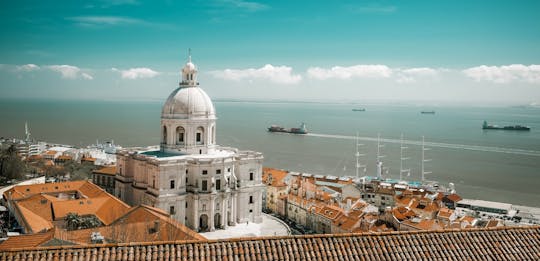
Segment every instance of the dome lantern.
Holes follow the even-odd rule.
[[[198,84],[197,79],[197,75],[198,71],[196,67],[192,62],[191,57],[191,49],[189,49],[188,61],[182,69],[181,71],[182,75],[182,80],[179,85],[182,87],[190,87],[197,86]]]

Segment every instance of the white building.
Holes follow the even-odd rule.
[[[216,145],[216,115],[213,103],[209,97],[199,86],[197,79],[197,69],[191,61],[191,55],[188,62],[181,71],[182,77],[179,87],[172,92],[163,106],[161,117],[161,144],[158,150],[135,151],[127,149],[117,152],[117,170],[115,194],[130,205],[145,204],[157,207],[169,212],[176,219],[196,231],[211,231],[240,223],[261,223],[262,197],[265,191],[262,182],[262,165],[263,157],[261,153],[250,151],[239,151],[234,148],[227,148]]]

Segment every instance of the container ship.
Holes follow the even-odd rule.
[[[507,130],[526,131],[530,131],[530,127],[519,125],[508,126],[500,127],[497,125],[492,125],[487,123],[487,121],[484,121],[482,127],[482,129],[486,130],[488,129],[503,130]]]
[[[296,134],[307,134],[308,132],[305,123],[302,123],[300,127],[298,128],[292,128],[288,129],[277,125],[273,125],[268,128],[268,131],[271,132],[280,132]]]

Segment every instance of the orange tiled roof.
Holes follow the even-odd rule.
[[[44,153],[46,155],[54,155],[58,152],[53,150],[49,150]]]
[[[416,223],[411,220],[407,220],[403,221],[403,223],[416,228],[420,230],[439,230],[443,228],[443,226],[439,224],[437,220],[433,219],[422,219],[421,221]]]
[[[46,259],[76,259],[103,260],[163,260],[168,259],[177,260],[243,260],[247,261],[264,260],[385,260],[540,260],[540,227],[504,227],[485,229],[449,230],[443,231],[387,232],[377,232],[358,234],[338,234],[251,238],[199,241],[181,241],[93,245],[85,246],[32,248],[7,250],[0,253],[0,259],[5,260]]]
[[[99,174],[112,175],[116,175],[116,166],[108,166],[95,170],[93,170],[93,173]]]
[[[284,178],[288,175],[288,171],[277,169],[264,167],[263,170],[263,181],[264,183],[275,187],[280,186],[286,186],[286,185],[283,181]],[[272,183],[268,184],[268,179],[271,175],[272,179]]]
[[[82,215],[94,215],[105,225],[109,224],[129,210],[129,206],[115,197],[109,194],[99,187],[88,181],[70,181],[72,182],[51,183],[16,186],[4,193],[4,198],[11,201],[22,220],[26,231],[35,233],[44,230],[51,229],[53,221],[61,220],[70,212]]]
[[[330,205],[326,204],[328,205],[324,205],[318,212],[318,214],[323,216],[329,219],[334,220],[340,216],[343,212],[343,209],[340,208],[336,206]]]
[[[37,247],[50,240],[54,237],[54,232],[55,231],[52,230],[42,233],[23,235],[9,237],[8,239],[0,243],[0,251],[2,251],[17,248],[30,248]]]
[[[437,215],[442,218],[449,219],[454,212],[453,210],[446,208],[441,208],[438,213]]]
[[[68,155],[62,155],[58,157],[57,160],[72,160],[72,157]]]
[[[447,196],[446,197],[446,198],[454,202],[457,202],[461,200],[462,199],[459,195],[455,194],[451,194]]]
[[[17,248],[33,247],[42,246],[50,240],[56,240],[55,244],[60,245],[87,245],[92,244],[90,235],[94,232],[99,232],[104,238],[104,242],[148,242],[178,240],[205,240],[207,239],[171,218],[168,214],[158,209],[142,205],[133,208],[127,213],[118,219],[111,225],[87,229],[68,231],[64,229],[55,228],[46,232],[33,234],[22,237],[12,237],[8,238],[7,243],[0,243],[0,250],[5,250]]]

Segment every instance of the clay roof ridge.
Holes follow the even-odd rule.
[[[540,230],[540,225],[533,226],[509,227],[476,228],[454,229],[440,229],[432,231],[395,231],[373,232],[352,233],[334,234],[301,235],[279,236],[249,237],[236,238],[223,240],[224,239],[200,240],[188,240],[170,241],[148,242],[113,243],[105,244],[82,245],[72,246],[50,246],[44,247],[16,248],[3,251],[8,252],[14,252],[26,250],[45,250],[68,249],[83,249],[101,247],[114,247],[137,246],[148,246],[174,244],[188,244],[192,243],[201,244],[205,244],[229,242],[247,242],[255,240],[283,240],[290,239],[294,240],[299,239],[335,238],[339,238],[355,236],[362,236],[373,237],[387,235],[407,235],[441,233],[468,232],[487,231],[507,230],[511,231],[516,230]]]

